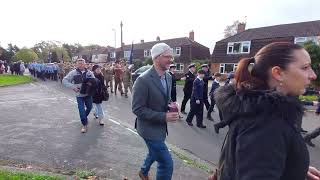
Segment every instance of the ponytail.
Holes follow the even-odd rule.
[[[245,58],[241,59],[239,63],[235,74],[236,86],[236,87],[241,89],[241,88],[246,87],[250,84],[247,84],[254,81],[254,80],[249,69],[250,64],[253,63],[254,65],[255,61],[255,58],[253,57],[249,58]]]

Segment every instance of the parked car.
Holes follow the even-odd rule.
[[[134,83],[137,78],[144,72],[151,68],[151,65],[145,65],[147,66],[143,66],[139,68],[134,72],[132,74],[132,82]]]

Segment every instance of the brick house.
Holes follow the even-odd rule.
[[[160,37],[157,37],[156,41],[149,42],[145,42],[142,39],[141,42],[133,45],[133,60],[139,60],[143,61],[149,58],[151,59],[151,54],[150,49],[157,43],[162,42],[167,44],[173,48],[174,56],[174,61],[177,66],[177,71],[183,73],[187,68],[188,64],[190,64],[192,60],[210,60],[210,52],[209,48],[195,41],[194,40],[194,33],[192,30],[189,34],[189,37],[176,38],[172,39],[160,40]],[[115,57],[115,52],[111,52],[110,55],[111,58],[116,59],[120,58],[129,59],[131,52],[131,44],[127,45],[123,45],[122,48],[117,48]]]
[[[298,44],[302,45],[306,42],[311,40],[319,44],[320,32],[320,20],[318,21],[302,22],[298,23],[277,25],[273,26],[266,27],[256,28],[245,30],[245,24],[241,22],[238,26],[238,32],[233,36],[227,38],[220,41],[216,42],[211,58],[212,65],[211,66],[211,70],[214,72],[226,73],[231,72],[236,70],[237,65],[241,58],[250,57],[254,56],[257,52],[261,48],[266,45],[273,42],[289,42]]]
[[[115,50],[115,48],[113,47],[108,46],[106,47],[101,46],[98,46],[94,47],[84,47],[84,50],[83,50],[77,54],[75,55],[77,56],[72,57],[73,62],[74,61],[80,57],[84,59],[88,62],[99,63],[111,62],[112,60],[112,59],[109,54]]]

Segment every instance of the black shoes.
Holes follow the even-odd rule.
[[[305,133],[309,132],[301,128],[300,131],[300,132],[305,134]]]
[[[191,122],[187,122],[187,123],[189,126],[193,126],[193,124]]]
[[[197,125],[198,128],[203,128],[203,129],[207,127],[203,125]]]
[[[217,134],[219,134],[219,127],[215,125],[214,124],[214,129]]]

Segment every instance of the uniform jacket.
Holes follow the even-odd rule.
[[[138,134],[142,137],[146,139],[159,140],[163,140],[166,138],[167,128],[166,117],[166,113],[168,110],[168,104],[171,100],[170,91],[171,93],[171,86],[172,80],[170,74],[166,72],[165,75],[167,83],[167,91],[166,93],[161,83],[160,78],[153,65],[150,69],[140,75],[135,82],[133,87],[132,104],[132,109],[133,113],[137,116],[136,126]]]
[[[196,78],[193,83],[193,88],[191,98],[192,101],[198,100],[202,100],[200,101],[204,100],[204,94],[203,96],[204,86],[204,81],[199,79],[200,78]]]
[[[186,79],[185,84],[183,90],[185,94],[190,94],[191,96],[192,92],[192,89],[193,83],[196,77],[194,74],[189,71],[187,71],[189,72],[185,74]]]
[[[305,180],[309,164],[309,156],[307,147],[299,131],[298,122],[301,121],[303,114],[303,107],[298,98],[281,95],[275,91],[249,90],[237,90],[231,85],[227,85],[219,88],[215,94],[215,98],[217,106],[222,112],[225,121],[227,121],[229,126],[229,131],[224,148],[223,148],[219,164],[221,168],[220,175],[220,180]]]
[[[211,87],[210,92],[209,91],[210,98],[214,98],[214,93],[216,90],[216,89],[220,87],[219,83],[215,80],[214,80]]]

